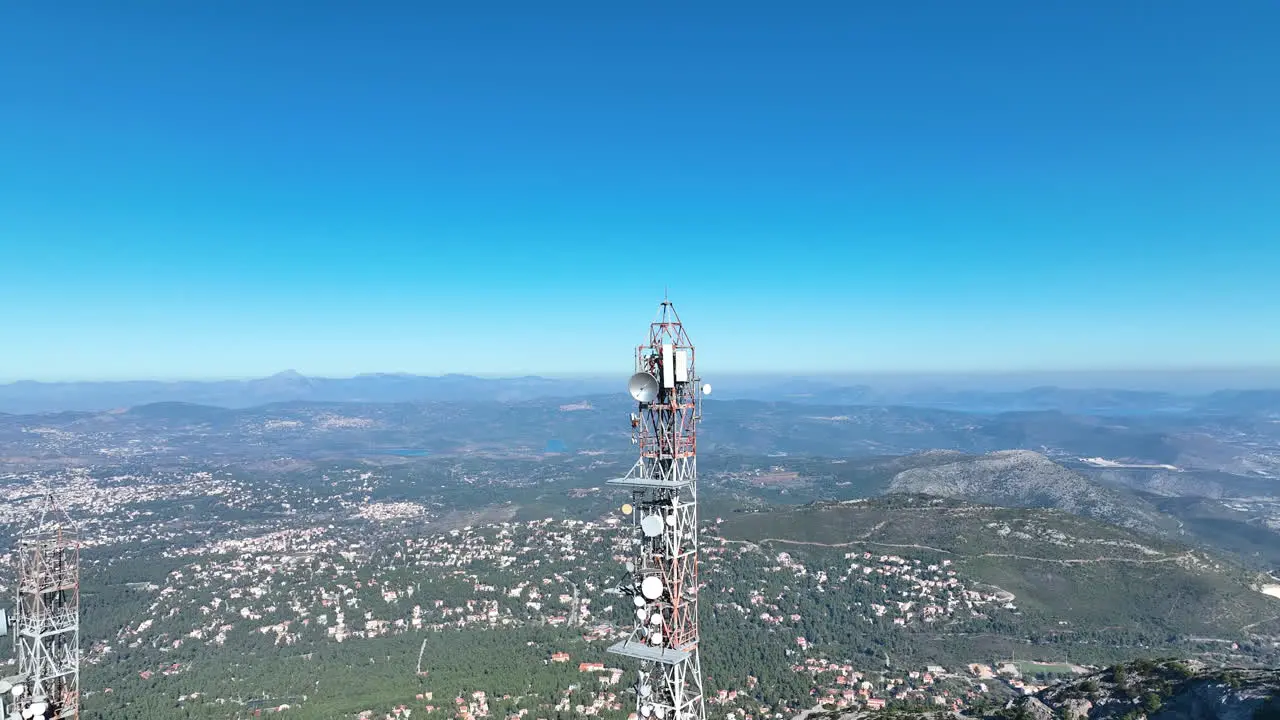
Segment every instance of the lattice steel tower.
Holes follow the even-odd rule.
[[[636,371],[629,383],[629,391],[638,404],[638,414],[632,414],[633,441],[639,448],[639,459],[625,477],[608,482],[631,490],[633,499],[622,511],[631,517],[632,558],[627,562],[627,573],[618,591],[632,599],[635,623],[627,639],[608,648],[611,652],[641,661],[636,687],[637,711],[643,720],[704,720],[706,716],[699,654],[698,585],[698,557],[699,539],[696,482],[696,428],[701,412],[701,398],[711,387],[699,385],[694,362],[694,349],[672,304],[664,299],[657,319],[651,324],[647,343],[636,348]]]
[[[16,614],[13,631],[18,651],[18,673],[0,684],[10,684],[5,710],[22,718],[66,719],[79,717],[79,537],[74,524],[51,493],[46,497],[37,525],[17,538],[18,577]]]

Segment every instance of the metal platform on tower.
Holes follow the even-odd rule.
[[[667,648],[655,648],[644,644],[627,641],[622,641],[607,648],[608,652],[641,660],[667,664],[675,664],[688,661],[692,657],[694,646],[679,649]]]
[[[692,481],[686,478],[682,478],[677,480],[667,480],[647,478],[619,478],[606,481],[607,485],[622,487],[641,488],[661,488],[680,489],[689,486]]]

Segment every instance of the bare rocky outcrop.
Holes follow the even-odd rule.
[[[1086,699],[1080,698],[1072,698],[1064,701],[1060,706],[1062,714],[1065,720],[1088,720],[1090,711],[1093,707],[1093,703]]]
[[[1056,712],[1036,697],[1029,697],[1021,707],[1029,714],[1031,720],[1056,720]]]
[[[1040,706],[1048,707],[1059,716],[1079,720],[1112,720],[1144,718],[1152,720],[1249,720],[1266,715],[1258,713],[1280,711],[1272,699],[1280,694],[1280,670],[1234,668],[1212,669],[1194,661],[1137,661],[1105,670],[1069,683],[1057,685],[1019,703],[1032,716],[1038,716]]]

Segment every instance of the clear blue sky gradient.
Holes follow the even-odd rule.
[[[1227,2],[748,2],[166,2],[16,2],[0,12],[0,380],[256,376],[290,367],[315,376],[383,372],[563,373],[624,372],[667,284],[709,371],[941,371],[1280,365],[1280,2]]]

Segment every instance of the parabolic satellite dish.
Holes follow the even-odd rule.
[[[643,518],[641,522],[641,528],[645,536],[650,537],[654,537],[660,535],[663,530],[663,520],[661,516],[657,514],[653,514]]]
[[[641,593],[646,599],[653,600],[657,599],[662,594],[663,588],[663,584],[660,578],[653,576],[648,576],[642,581],[641,588]]]
[[[654,376],[646,372],[638,372],[631,377],[628,383],[628,391],[635,400],[642,403],[649,403],[655,400],[657,396],[659,388],[658,381]]]
[[[703,395],[710,395],[713,387],[709,384],[704,384],[701,389]]]

